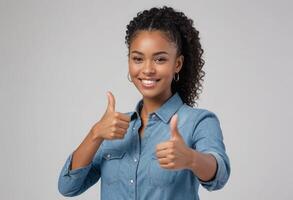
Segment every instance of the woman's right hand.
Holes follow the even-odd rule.
[[[111,92],[107,92],[108,100],[108,105],[106,111],[100,120],[92,127],[91,131],[95,139],[106,140],[123,139],[126,133],[129,126],[130,120],[130,116],[127,115],[122,113],[118,112],[115,111],[115,99],[112,93]]]

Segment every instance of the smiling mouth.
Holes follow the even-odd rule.
[[[144,87],[154,87],[157,83],[157,82],[161,80],[159,79],[140,79],[139,77],[139,79]]]

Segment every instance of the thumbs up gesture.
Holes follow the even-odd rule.
[[[119,139],[123,139],[126,133],[129,126],[130,120],[130,116],[127,115],[122,113],[118,112],[115,111],[115,99],[112,93],[111,92],[107,92],[108,100],[108,105],[106,110],[104,114],[100,120],[93,126],[91,130],[94,135],[95,135],[94,138],[106,139],[107,140]]]
[[[158,160],[159,163],[162,168],[175,170],[177,169],[181,169],[188,168],[191,156],[191,149],[187,146],[186,145],[177,127],[178,118],[177,114],[171,118],[170,125],[170,131],[171,137],[169,141],[164,142],[157,145],[156,149],[156,153]]]

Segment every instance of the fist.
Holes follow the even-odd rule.
[[[122,139],[123,139],[126,133],[129,126],[130,120],[130,116],[126,115],[127,114],[120,113],[115,111],[115,99],[112,93],[111,92],[107,92],[108,102],[108,104],[105,112],[101,119],[93,126],[91,131],[94,135],[94,138],[98,138],[107,140]]]
[[[158,160],[159,163],[162,168],[169,169],[177,170],[178,169],[183,169],[188,167],[191,156],[190,152],[190,148],[186,145],[177,127],[177,125],[178,117],[176,113],[171,119],[170,124],[170,133],[171,137],[169,141],[164,142],[157,145],[156,149],[156,153]]]

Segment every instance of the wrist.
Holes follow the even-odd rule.
[[[197,160],[196,162],[197,158],[197,152],[194,150],[190,148],[189,147],[188,159],[189,157],[187,164],[187,169],[194,171],[195,168],[196,170],[196,166]]]
[[[103,136],[102,138],[98,133],[100,132],[95,129],[98,127],[93,127],[90,131],[90,137],[93,142],[102,143],[104,139],[103,140]]]

